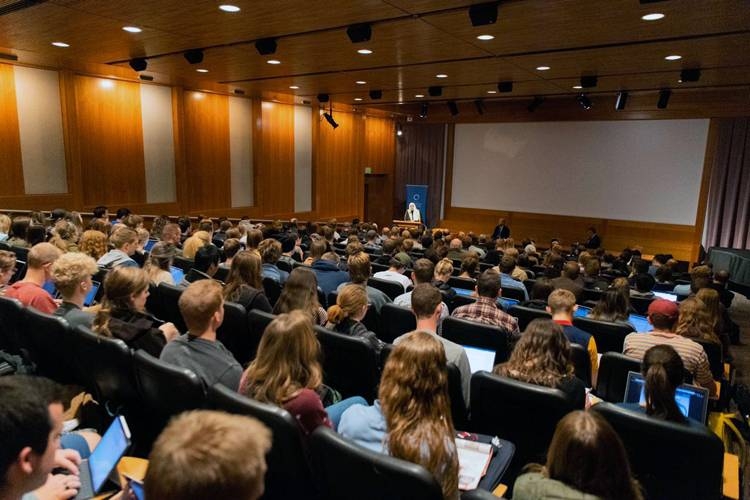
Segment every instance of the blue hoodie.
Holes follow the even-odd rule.
[[[339,270],[336,262],[328,261],[329,260],[320,259],[312,264],[311,268],[316,275],[319,286],[326,296],[330,293],[336,290],[339,284],[350,281],[349,273]]]

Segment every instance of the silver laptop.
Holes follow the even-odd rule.
[[[675,402],[683,415],[697,421],[705,424],[708,411],[709,391],[704,388],[686,384],[682,384],[676,388],[675,398]],[[636,372],[630,371],[628,374],[624,403],[637,403],[645,407],[645,381],[642,375]]]

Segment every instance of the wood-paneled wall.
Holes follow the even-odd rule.
[[[23,193],[24,187],[20,139],[13,66],[0,64],[0,172],[2,172],[2,182],[0,182],[0,196],[6,196]]]
[[[294,167],[295,163],[294,130],[294,106],[285,104],[264,101],[261,105],[261,120],[260,147],[256,148],[260,154],[256,156],[255,168],[256,172],[256,203],[262,210],[264,214],[270,217],[281,216],[294,213]]]

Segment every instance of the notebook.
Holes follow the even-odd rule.
[[[128,448],[131,442],[131,433],[123,416],[117,416],[113,421],[88,459],[82,461],[79,467],[81,486],[75,500],[86,500],[92,498],[99,493],[117,464]]]
[[[675,398],[678,407],[683,415],[697,421],[705,424],[707,415],[709,396],[708,389],[686,384],[682,384],[676,389]],[[636,372],[630,371],[628,374],[624,403],[637,403],[645,407],[645,381],[642,375]]]
[[[488,372],[492,372],[494,365],[496,352],[492,350],[480,348],[475,346],[468,346],[464,345],[463,347],[466,352],[470,366],[471,372],[475,373],[483,370]]]
[[[183,280],[185,275],[184,271],[180,268],[173,266],[170,267],[170,272],[172,276],[175,285],[179,285]]]

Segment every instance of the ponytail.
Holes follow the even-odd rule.
[[[345,320],[348,316],[347,312],[342,309],[337,303],[328,308],[327,314],[329,323],[338,324]]]
[[[684,422],[685,418],[680,411],[675,401],[675,391],[676,387],[671,380],[663,363],[655,362],[649,366],[645,374],[646,408],[646,413],[657,418],[669,421]]]
[[[112,338],[113,336],[109,328],[109,323],[111,316],[111,307],[106,307],[102,304],[96,312],[92,325],[92,331],[104,337]]]

